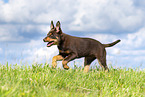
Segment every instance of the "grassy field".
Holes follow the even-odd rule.
[[[79,68],[71,69],[67,71],[62,69],[51,69],[46,63],[44,66],[41,64],[39,65],[35,65],[24,67],[26,66],[21,66],[13,65],[15,66],[4,65],[0,65],[0,97],[22,97],[20,96],[27,97],[78,97],[98,97],[96,96],[105,97],[145,97],[145,70],[139,71],[141,70],[135,69],[137,70],[131,69],[116,69],[110,68],[110,72],[106,73],[101,70],[97,69],[93,69],[88,73],[83,73],[83,69]]]

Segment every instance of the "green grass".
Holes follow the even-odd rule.
[[[40,65],[25,66],[16,66],[0,65],[0,97],[22,97],[20,96],[27,97],[78,97],[95,97],[99,96],[104,97],[145,97],[145,70],[139,71],[141,70],[127,69],[116,69],[110,68],[110,72],[109,73],[105,73],[104,71],[96,69],[92,69],[89,73],[83,73],[83,69],[79,68],[67,70],[59,69],[51,69],[46,63],[43,67],[41,63]]]

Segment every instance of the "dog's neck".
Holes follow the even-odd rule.
[[[62,33],[59,38],[59,41],[57,46],[60,51],[62,47],[63,48],[65,48],[61,46],[65,46],[64,45],[67,41],[69,37],[67,36],[71,36],[64,33]]]

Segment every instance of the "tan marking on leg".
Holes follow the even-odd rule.
[[[109,72],[109,69],[106,69],[105,72]]]
[[[90,65],[86,65],[84,68],[84,72],[86,73],[89,72]]]
[[[101,67],[102,67],[105,72],[109,72],[108,66],[106,69],[104,66],[103,66],[99,60],[98,58],[98,62]]]
[[[63,66],[64,69],[68,70],[69,68],[69,66],[67,66],[68,61],[63,60],[62,62]]]
[[[84,72],[89,72],[90,65],[92,62],[92,61],[96,59],[95,57],[85,57],[84,62]]]
[[[59,61],[63,60],[63,57],[60,55],[56,55],[58,56],[54,56],[52,60],[52,68],[56,68],[57,64],[57,61]]]
[[[98,59],[99,66],[100,65],[104,70],[104,67]]]

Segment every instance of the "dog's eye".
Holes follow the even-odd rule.
[[[54,35],[51,33],[46,35],[49,37]]]
[[[53,36],[53,34],[50,34],[50,36]]]
[[[48,37],[53,37],[54,35],[53,34],[49,34]]]

